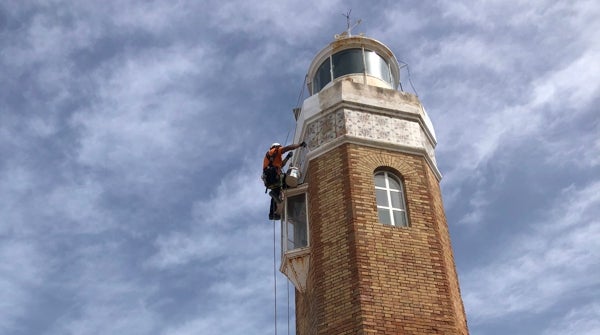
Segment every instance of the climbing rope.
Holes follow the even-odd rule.
[[[306,86],[306,82],[308,77],[308,74],[307,74],[302,84],[301,88],[296,105],[296,107],[299,107],[300,105],[301,99],[302,99],[304,95],[304,91]]]
[[[274,240],[273,247],[273,260],[274,258],[273,264],[274,286],[274,325],[275,335],[277,335],[277,286],[276,265],[276,235],[275,220],[273,220],[273,242]]]
[[[304,97],[304,91],[306,84],[306,80],[307,82],[308,75],[306,75],[301,88],[296,105],[296,108],[299,108],[300,106],[301,99]],[[297,126],[296,128],[294,125],[294,133],[293,137],[295,140]],[[300,116],[299,114],[298,117]]]
[[[276,240],[276,229],[275,225],[277,220],[273,219],[273,267],[274,289],[274,329],[275,335],[278,333],[277,328],[277,273]],[[287,287],[287,321],[288,335],[290,334],[290,296],[289,281],[286,281]],[[297,103],[296,108],[300,107],[300,102],[304,95],[304,91],[306,83],[306,77],[305,77],[299,94]],[[284,142],[283,142],[286,146],[292,129],[289,129]],[[293,137],[295,140],[296,132],[296,127],[294,126],[294,132]]]
[[[402,68],[406,68],[408,80],[411,87],[416,96],[418,97],[418,93],[415,88],[412,81],[410,71],[408,64],[401,61],[399,61],[400,66],[400,70],[402,70]],[[399,82],[401,91],[403,91],[402,84],[403,83]]]
[[[287,285],[287,315],[288,331],[288,335],[290,334],[290,300],[289,285],[289,281],[290,280],[286,281]]]
[[[276,230],[275,226],[276,220],[272,220],[273,222],[273,259],[274,259],[273,263],[274,289],[274,327],[275,335],[277,335],[277,282],[276,259]],[[290,335],[290,293],[289,280],[286,281],[287,301],[287,334]]]

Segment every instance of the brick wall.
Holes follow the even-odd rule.
[[[468,334],[439,186],[431,170],[422,157],[351,144],[344,144],[309,162],[309,215],[311,247],[311,264],[305,293],[296,292],[297,334]],[[380,167],[397,174],[404,181],[410,227],[395,227],[383,225],[378,222],[374,188],[373,174]]]

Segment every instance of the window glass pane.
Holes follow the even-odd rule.
[[[364,73],[364,66],[362,53],[362,49],[348,49],[337,53],[332,56],[333,70],[333,77],[337,78],[344,75],[354,73]]]
[[[299,195],[291,196],[287,198],[287,203],[286,224],[287,230],[288,250],[304,247],[308,245],[307,225],[306,204],[306,198],[304,193]]]
[[[401,188],[399,183],[395,178],[389,177],[388,180],[389,184],[389,188],[395,190],[400,190]]]
[[[390,74],[389,67],[386,61],[380,56],[376,52],[365,50],[365,57],[367,68],[367,72],[368,74],[379,78],[391,84],[392,82]]]
[[[380,187],[381,187],[385,188],[386,186],[385,179],[385,175],[382,173],[377,173],[375,176],[375,186]]]
[[[293,227],[295,228],[294,235],[295,236],[294,243],[295,247],[298,248],[306,247],[308,244],[307,227],[306,223],[302,224],[297,224]]]
[[[387,195],[387,191],[385,190],[376,189],[376,198],[377,204],[378,206],[382,206],[389,207],[388,197]]]
[[[295,249],[294,242],[294,224],[289,220],[286,221],[287,231],[287,249],[285,250],[290,250]]]
[[[331,81],[330,61],[328,57],[321,65],[317,71],[313,80],[313,94],[318,92]]]
[[[406,212],[402,211],[398,211],[394,210],[393,212],[394,220],[394,225],[397,226],[407,226]]]
[[[404,209],[404,205],[402,200],[402,196],[401,192],[397,191],[390,191],[390,196],[392,204],[391,208],[392,207],[395,209]]]
[[[390,212],[388,209],[384,209],[378,208],[378,212],[379,220],[382,224],[386,224],[391,225],[391,221]]]

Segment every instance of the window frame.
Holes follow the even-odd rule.
[[[305,249],[310,247],[310,230],[309,213],[307,185],[306,184],[296,188],[290,189],[285,190],[285,202],[283,211],[284,213],[283,219],[281,222],[281,249],[283,254],[287,253]],[[298,247],[288,248],[290,242],[295,243],[294,241],[289,241],[288,222],[288,199],[295,197],[300,195],[304,195],[305,215],[305,229],[306,245],[300,246]],[[295,236],[295,231],[293,233]]]
[[[410,227],[408,211],[406,199],[404,180],[395,173],[387,170],[376,170],[373,175],[375,194],[375,198],[378,219],[381,224],[399,227]],[[383,175],[385,184],[385,186],[377,186],[377,175]],[[387,215],[389,219],[389,224],[383,221],[379,210],[387,211]],[[382,200],[378,195],[378,191],[385,191],[386,203],[382,204],[380,200]],[[395,213],[399,213],[404,222],[396,222]],[[394,181],[398,184],[399,188],[393,188],[390,184],[390,179]],[[393,199],[394,194],[398,195],[400,199]],[[401,207],[396,207],[394,203],[398,203]]]

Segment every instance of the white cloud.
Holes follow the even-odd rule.
[[[31,307],[36,304],[36,300],[40,298],[35,295],[35,289],[45,284],[44,277],[50,265],[51,267],[51,261],[45,257],[35,245],[33,240],[25,239],[7,239],[3,238],[0,244],[0,284],[0,331],[3,333],[14,333],[16,329],[20,329],[19,320],[26,316]]]
[[[73,304],[48,328],[50,334],[148,334],[160,327],[159,318],[152,309],[149,302],[152,295],[156,293],[156,285],[144,283],[144,278],[132,271],[131,265],[127,264],[126,250],[123,243],[104,241],[83,246],[78,246],[70,257],[72,263],[64,266],[70,270],[60,280],[51,284],[61,291],[70,292],[74,295],[65,299]]]
[[[268,38],[282,38],[287,40],[291,38],[301,38],[313,35],[316,30],[320,28],[323,21],[315,19],[315,13],[334,13],[343,12],[338,0],[314,2],[309,5],[303,3],[285,2],[264,2],[252,3],[244,1],[229,1],[218,6],[212,13],[211,18],[212,24],[218,26],[221,31],[243,33],[255,37],[264,36]]]
[[[559,110],[564,113],[564,109],[573,109],[577,110],[586,107],[598,97],[600,93],[600,65],[598,61],[600,58],[600,41],[596,46],[592,46],[581,55],[574,59],[565,66],[554,71],[532,83],[533,89],[533,96],[528,106],[532,108],[548,108],[547,104],[559,104]]]
[[[184,265],[194,260],[207,261],[237,255],[247,255],[257,252],[256,248],[260,246],[264,247],[264,236],[269,233],[263,223],[267,222],[269,199],[262,191],[262,183],[259,178],[258,162],[247,162],[237,170],[233,170],[222,179],[214,194],[210,195],[207,199],[195,202],[193,209],[193,220],[190,224],[190,232],[173,232],[158,237],[155,244],[159,251],[149,259],[149,265],[161,268]],[[263,241],[257,244],[256,240]]]
[[[29,212],[21,208],[21,206],[27,198],[27,195],[33,192],[36,181],[35,176],[29,170],[19,167],[8,167],[4,169],[0,175],[0,187],[2,191],[0,194],[0,211],[3,215],[3,221],[0,227],[0,233],[5,234],[12,233],[17,227],[21,227],[27,224],[26,213]]]
[[[15,237],[34,236],[41,233],[49,235],[67,233],[96,233],[112,228],[114,223],[113,218],[102,204],[103,186],[99,183],[88,178],[77,179],[70,176],[68,171],[63,175],[55,175],[56,180],[50,180],[44,175],[35,170],[11,165],[0,176],[0,187],[3,191],[0,195],[0,211],[2,215],[2,225],[0,225],[0,233],[5,233]]]
[[[244,298],[234,302],[220,302],[216,304],[207,315],[200,315],[193,319],[184,323],[170,327],[163,333],[166,335],[184,335],[207,334],[213,334],[234,335],[243,333],[252,334],[268,334],[272,327],[265,329],[268,324],[264,318],[266,311],[266,305],[257,303],[256,295],[246,295]],[[238,284],[231,288],[236,291],[242,285]]]
[[[188,48],[183,45],[175,45],[164,49],[152,49],[124,55],[100,68],[93,77],[98,89],[98,94],[90,106],[74,114],[71,120],[72,125],[81,129],[80,147],[77,159],[80,164],[115,172],[129,182],[146,184],[169,180],[193,167],[198,169],[211,161],[201,158],[212,148],[226,140],[212,134],[216,130],[207,127],[214,113],[206,97],[193,91],[194,81],[210,75],[215,70],[210,61],[201,61],[207,55],[203,48]]]
[[[457,187],[466,180],[481,178],[485,174],[477,172],[493,161],[495,166],[508,166],[508,162],[502,160],[500,156],[507,152],[511,152],[511,147],[518,148],[532,145],[537,141],[542,141],[545,145],[539,150],[546,150],[546,163],[556,166],[578,166],[584,168],[597,166],[598,162],[598,140],[594,132],[598,126],[584,126],[587,131],[571,136],[555,136],[556,133],[564,133],[566,128],[578,127],[572,123],[592,113],[594,101],[598,98],[600,90],[600,67],[595,59],[600,57],[599,53],[591,48],[581,55],[560,67],[552,69],[542,76],[526,84],[526,89],[532,94],[522,95],[523,101],[509,101],[503,104],[495,100],[502,97],[489,97],[492,101],[487,110],[482,109],[465,113],[456,121],[452,114],[441,117],[445,128],[440,129],[444,133],[438,137],[444,142],[444,149],[452,152],[454,163],[451,171],[444,171],[445,182],[450,184],[449,188]],[[475,100],[488,98],[472,96],[479,93],[474,91],[460,93]],[[499,174],[495,178],[505,179],[505,175]],[[516,157],[504,155],[510,160]],[[448,130],[456,132],[449,135]],[[475,205],[473,213],[478,212]]]
[[[476,36],[467,33],[451,37],[439,42],[435,47],[440,49],[436,53],[420,60],[419,66],[425,69],[435,70],[448,66],[459,67],[457,68],[467,67],[473,70],[478,70],[481,74],[483,70],[491,70],[497,75],[503,75],[507,72],[511,71],[512,64],[517,58],[503,57],[508,52],[513,52],[518,46],[509,42],[495,42],[490,40],[488,36]],[[423,63],[430,64],[436,65],[424,67]]]
[[[166,236],[159,236],[156,241],[155,244],[160,252],[150,258],[149,264],[161,268],[184,265],[193,260],[206,261],[210,261],[218,257],[225,256],[229,247],[224,243],[229,236],[224,234],[218,234],[213,231],[200,236],[181,233],[171,233]]]
[[[560,127],[561,123],[583,115],[599,95],[600,71],[598,64],[600,40],[594,32],[599,24],[592,13],[600,13],[600,8],[585,0],[574,4],[562,4],[526,1],[506,3],[501,1],[483,2],[443,2],[441,11],[461,24],[470,23],[485,29],[463,31],[441,40],[432,40],[426,48],[432,52],[425,53],[416,66],[421,69],[420,75],[430,76],[437,88],[438,98],[445,99],[439,110],[433,113],[439,121],[437,125],[440,140],[446,148],[459,156],[454,167],[455,171],[444,172],[451,179],[472,175],[463,171],[474,171],[497,155],[498,150],[544,136],[550,127]],[[439,71],[446,71],[448,65],[458,70],[465,77],[450,81],[448,76],[439,77]],[[506,30],[513,28],[523,32],[523,36],[516,34],[506,34]],[[527,36],[532,36],[537,40],[533,45]],[[482,69],[492,70],[485,73]]]
[[[543,333],[543,335],[562,335],[566,334],[589,335],[594,335],[600,333],[600,303],[595,302],[572,309],[566,314],[551,323]]]
[[[466,224],[470,225],[481,224],[483,220],[485,214],[487,210],[491,203],[487,198],[487,194],[480,190],[475,192],[469,199],[470,211],[464,214],[462,218],[457,222],[460,224]]]
[[[257,162],[246,162],[237,170],[232,170],[221,182],[214,193],[205,200],[197,201],[193,209],[193,220],[190,224],[189,231],[171,232],[157,238],[155,245],[157,251],[146,263],[148,267],[168,270],[201,266],[201,271],[197,281],[204,282],[213,276],[221,279],[205,282],[203,289],[205,296],[203,301],[204,307],[208,304],[214,307],[202,312],[192,310],[188,321],[171,325],[164,332],[169,335],[180,335],[204,333],[213,334],[265,333],[265,326],[269,324],[269,307],[273,294],[273,242],[279,250],[279,237],[273,240],[273,224],[279,227],[279,222],[267,221],[269,198],[265,195],[255,167]],[[277,270],[277,275],[281,285],[286,282]]]
[[[102,204],[103,187],[97,181],[86,180],[79,183],[75,182],[71,183],[65,183],[55,188],[47,194],[36,197],[38,204],[32,206],[38,207],[38,212],[42,217],[42,219],[49,219],[50,227],[44,227],[48,232],[71,233],[97,233],[114,228],[114,219],[112,216]]]
[[[189,11],[189,4],[183,1],[173,1],[163,2],[159,1],[147,2],[138,2],[134,4],[118,2],[111,3],[107,12],[112,18],[117,26],[121,29],[139,29],[146,32],[160,33],[171,28],[177,27],[177,23],[187,19],[193,19],[193,11]],[[97,8],[92,9],[97,11]]]
[[[481,268],[473,270],[462,276],[461,284],[467,312],[471,320],[477,324],[493,319],[505,317],[513,313],[538,313],[553,307],[558,301],[576,296],[580,292],[599,284],[600,272],[600,258],[598,253],[600,237],[600,182],[597,181],[582,189],[568,188],[556,199],[555,209],[534,224],[534,230],[514,238],[510,244],[495,247],[498,254],[496,261]]]

